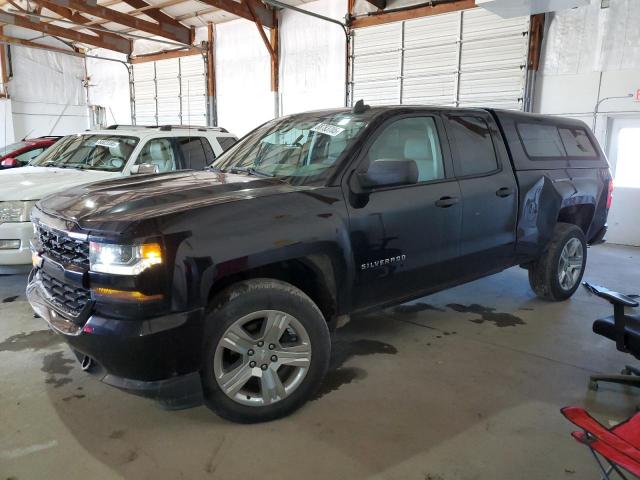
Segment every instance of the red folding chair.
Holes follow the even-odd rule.
[[[623,422],[610,429],[607,429],[582,408],[574,407],[566,407],[560,410],[564,416],[583,431],[572,432],[572,436],[579,442],[589,448],[600,468],[606,480],[610,480],[612,472],[616,472],[622,479],[628,480],[625,471],[640,479],[640,412]],[[608,469],[604,466],[608,464]]]

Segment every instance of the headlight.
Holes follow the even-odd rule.
[[[90,242],[90,267],[92,271],[106,273],[122,275],[137,275],[154,265],[162,264],[162,251],[161,246],[157,243],[148,243],[140,245],[119,245],[94,242]]]
[[[36,202],[34,201],[10,201],[6,202],[0,202],[0,222],[25,222],[29,221],[30,212]]]

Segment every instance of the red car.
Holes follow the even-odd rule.
[[[0,169],[4,169],[24,166],[33,159],[39,155],[45,150],[63,137],[57,136],[45,136],[33,139],[26,139],[0,148]]]

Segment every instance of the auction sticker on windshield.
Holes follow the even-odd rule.
[[[312,131],[329,135],[333,137],[338,135],[344,132],[345,130],[344,128],[328,124],[323,123],[319,123],[310,130]]]
[[[105,139],[101,139],[97,141],[96,141],[95,145],[98,146],[103,146],[109,148],[116,148],[120,145],[117,141]]]

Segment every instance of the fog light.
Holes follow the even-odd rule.
[[[0,240],[0,250],[4,250],[19,249],[21,244],[21,240]]]

